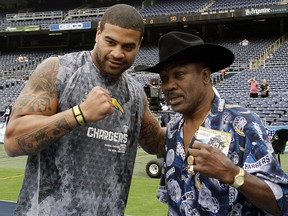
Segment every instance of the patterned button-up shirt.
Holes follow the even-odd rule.
[[[160,201],[168,204],[169,208],[169,215],[185,215],[189,216],[208,215],[268,215],[267,213],[256,207],[247,200],[238,190],[227,184],[222,183],[217,179],[205,177],[199,173],[192,175],[187,172],[187,155],[185,155],[183,141],[183,117],[180,115],[168,126],[165,147],[165,154],[161,180],[157,196]],[[274,194],[278,204],[284,215],[288,214],[288,177],[281,168],[276,158],[271,144],[269,140],[265,129],[257,115],[238,105],[232,104],[216,96],[215,96],[211,110],[204,122],[202,126],[213,129],[228,132],[232,134],[232,138],[227,156],[238,166],[242,167],[245,171],[262,179],[269,185]],[[193,145],[194,137],[191,143],[190,147]]]

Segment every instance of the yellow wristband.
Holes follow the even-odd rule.
[[[80,124],[80,126],[85,124],[86,122],[86,121],[83,115],[79,106],[80,105],[77,105],[72,108],[74,116],[78,124],[79,126]]]
[[[82,116],[83,115],[77,115],[79,116],[75,116],[76,120],[79,125],[81,125],[85,124],[84,120]]]
[[[77,105],[73,107],[73,111],[75,116],[81,115],[81,113],[78,105]]]

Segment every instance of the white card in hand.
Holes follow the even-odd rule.
[[[215,130],[207,128],[200,126],[200,127],[197,132],[196,130],[195,137],[197,141],[208,144],[218,149],[227,156],[228,154],[230,144],[232,136],[232,134],[228,132],[218,131],[220,130]]]

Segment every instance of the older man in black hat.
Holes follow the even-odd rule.
[[[140,66],[135,70],[147,71],[159,73],[162,81],[162,89],[167,101],[174,111],[183,114],[168,125],[165,147],[164,168],[158,193],[158,199],[169,204],[169,215],[266,215],[270,212],[274,215],[288,214],[288,178],[278,163],[265,130],[258,116],[248,110],[227,101],[215,94],[210,79],[211,73],[227,67],[233,62],[234,56],[231,51],[221,46],[210,44],[204,44],[203,40],[197,36],[181,32],[171,32],[162,36],[159,41],[159,63],[151,67]]]

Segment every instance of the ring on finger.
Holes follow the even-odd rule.
[[[192,175],[195,175],[194,169],[193,165],[188,165],[187,170],[188,173]]]
[[[194,156],[190,155],[189,155],[187,159],[187,163],[190,165],[193,165],[194,161]]]

